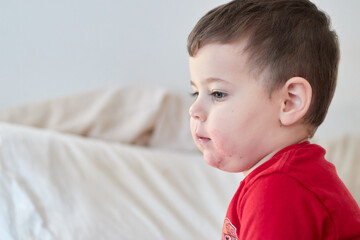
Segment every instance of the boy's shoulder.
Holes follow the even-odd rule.
[[[247,185],[247,189],[255,189],[266,185],[266,183],[285,189],[288,186],[292,187],[288,191],[294,191],[293,188],[297,191],[303,191],[314,195],[320,201],[329,197],[336,197],[334,196],[328,196],[329,192],[338,192],[343,197],[348,191],[346,187],[338,176],[334,165],[325,159],[325,149],[318,145],[307,142],[303,142],[303,143],[291,145],[281,150],[277,153],[268,161],[261,165],[252,172],[244,180],[244,184]]]
[[[285,219],[296,222],[297,226],[301,226],[301,224],[309,224],[301,221],[311,219],[317,223],[325,221],[328,227],[337,231],[346,231],[350,232],[360,226],[360,210],[356,202],[338,176],[334,166],[324,158],[325,151],[321,146],[305,142],[303,143],[289,146],[275,154],[273,158],[261,165],[247,176],[243,181],[239,189],[238,210],[248,212],[243,216],[260,215],[264,222],[270,220],[278,223]]]
[[[279,151],[269,160],[252,171],[244,180],[249,187],[260,179],[269,178],[276,174],[282,174],[290,178],[296,179],[300,183],[304,181],[309,182],[313,178],[317,178],[317,175],[322,174],[324,177],[337,176],[334,165],[325,159],[325,149],[318,145],[306,141],[301,143],[288,146]]]

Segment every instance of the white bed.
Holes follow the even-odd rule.
[[[225,173],[207,166],[193,144],[188,127],[188,115],[187,110],[191,100],[186,95],[160,88],[128,86],[127,87],[109,88],[0,111],[0,239],[129,239],[220,239],[221,229],[227,206],[233,194],[242,178],[241,174]],[[360,202],[360,136],[345,136],[340,139],[317,140],[328,149],[327,156],[336,166],[341,177],[359,204]]]

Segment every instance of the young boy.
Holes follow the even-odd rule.
[[[243,172],[245,176],[233,198],[228,208],[223,228],[222,239],[360,239],[360,210],[356,202],[337,175],[334,166],[324,159],[325,150],[318,145],[310,144],[309,140],[324,119],[335,90],[339,57],[339,49],[336,33],[330,30],[328,17],[308,0],[235,0],[212,10],[202,17],[189,35],[188,46],[191,80],[196,99],[189,111],[191,118],[190,122],[192,135],[197,146],[203,154],[205,161],[212,166],[228,172]]]

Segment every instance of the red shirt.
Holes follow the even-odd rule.
[[[358,205],[336,173],[335,167],[324,158],[325,150],[317,145],[305,142],[303,143],[289,146],[280,151],[269,160],[255,169],[242,181],[229,206],[223,228],[222,239],[242,239],[251,240],[264,239],[268,240],[275,239],[302,239],[306,240],[317,239],[360,239],[360,210]]]

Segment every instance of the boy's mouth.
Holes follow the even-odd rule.
[[[210,141],[211,139],[200,135],[196,134],[196,138],[199,143],[204,144]]]

